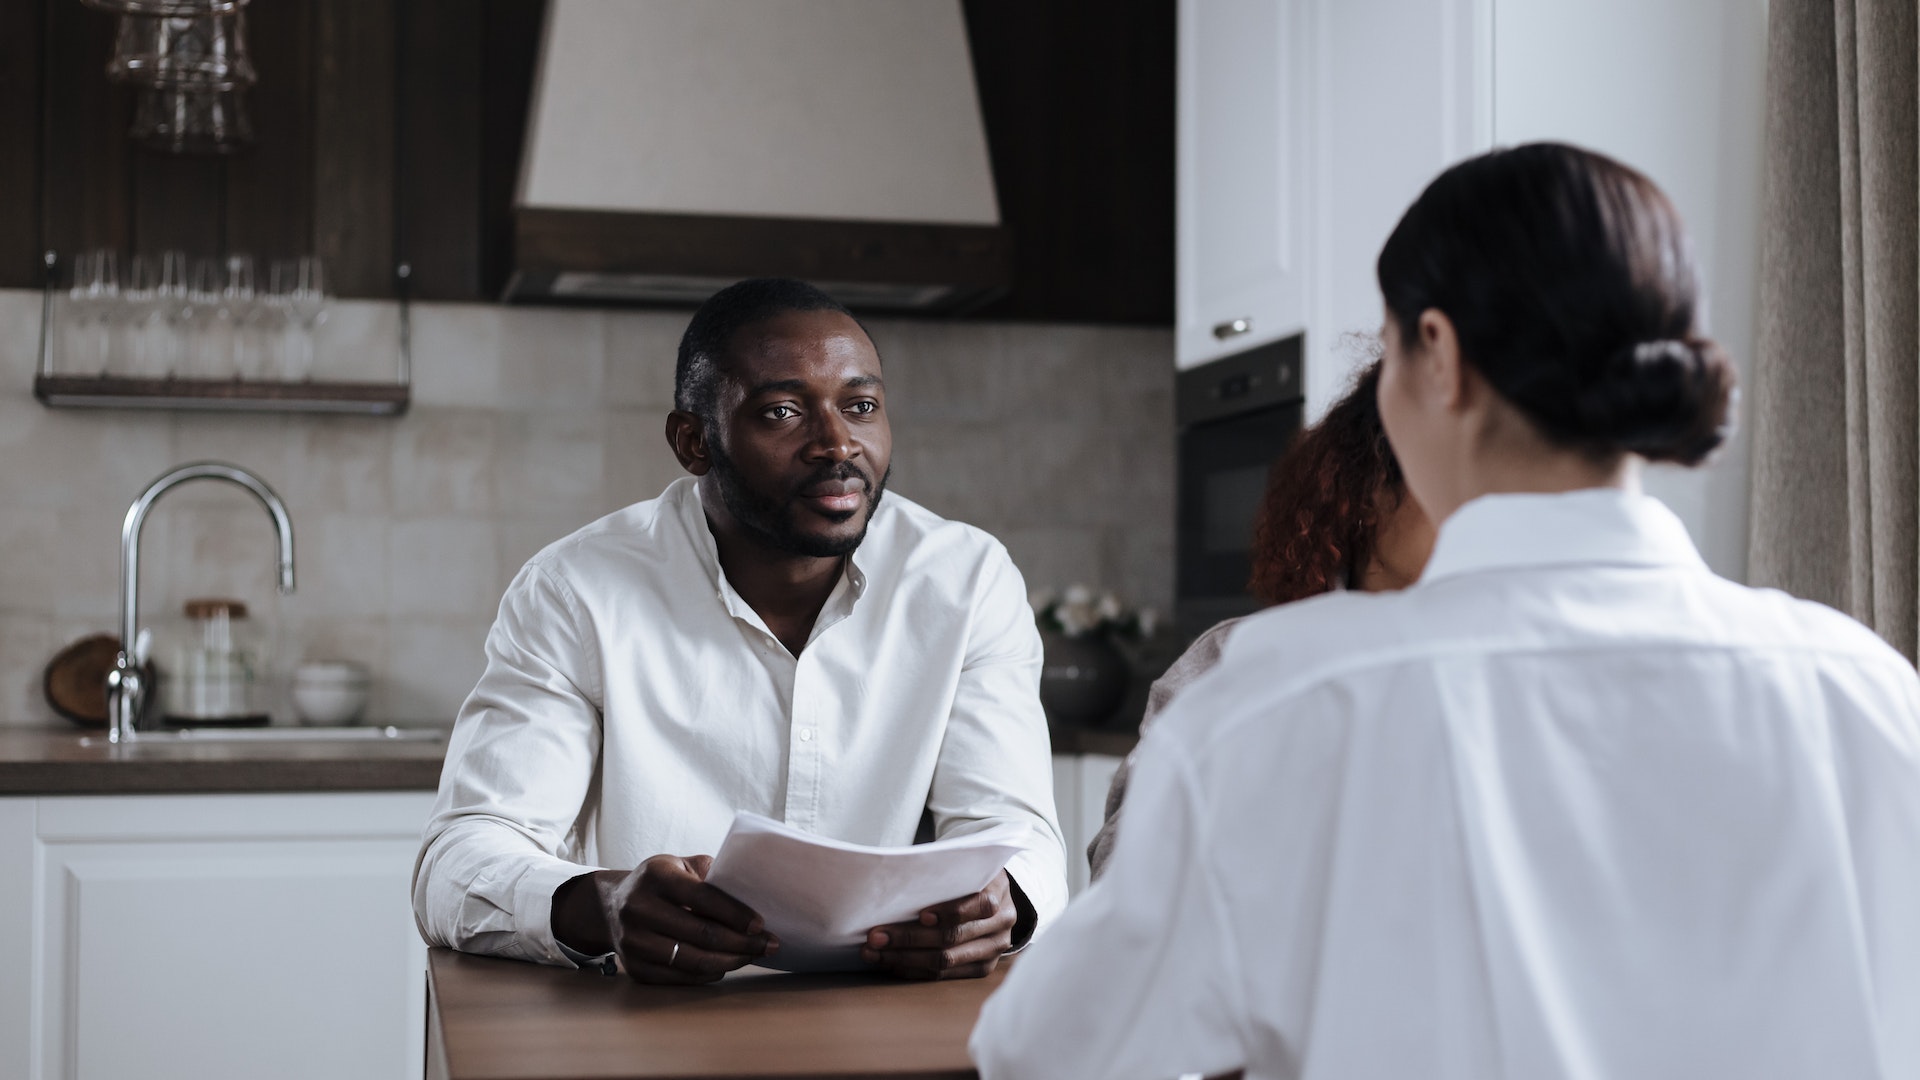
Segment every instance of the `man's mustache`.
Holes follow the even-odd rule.
[[[821,468],[794,487],[792,494],[795,498],[804,497],[805,492],[817,485],[839,481],[859,481],[870,496],[875,488],[871,474],[850,461]]]

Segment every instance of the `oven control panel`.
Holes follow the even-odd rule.
[[[1181,427],[1225,418],[1303,398],[1302,368],[1303,338],[1298,335],[1269,343],[1180,372],[1176,378],[1176,422]]]

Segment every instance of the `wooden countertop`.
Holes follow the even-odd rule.
[[[406,741],[167,744],[82,745],[82,736],[105,734],[70,728],[0,729],[0,795],[149,794],[427,790],[437,789],[446,741]]]
[[[749,968],[707,988],[642,987],[626,978],[430,949],[427,1080],[540,1080],[563,1077],[585,1080],[663,1080],[840,1077],[958,1080],[975,1076],[965,1045],[984,999],[1003,980],[1008,964],[987,979],[916,983],[869,975],[790,975]]]

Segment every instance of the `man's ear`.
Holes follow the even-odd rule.
[[[1448,316],[1437,308],[1429,308],[1422,312],[1418,321],[1420,359],[1432,386],[1438,391],[1440,404],[1448,411],[1457,412],[1466,408],[1473,396],[1475,373],[1463,361],[1455,328]]]
[[[705,426],[703,420],[694,413],[674,409],[668,414],[665,427],[665,436],[680,464],[693,476],[705,476],[712,464],[707,451]]]

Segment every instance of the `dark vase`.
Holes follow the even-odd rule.
[[[1040,698],[1051,725],[1058,727],[1097,727],[1110,717],[1127,694],[1130,671],[1126,659],[1106,636],[1099,634],[1071,637],[1049,630],[1042,630],[1044,658],[1040,684]]]

